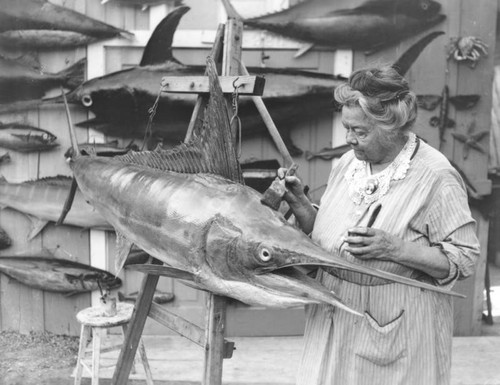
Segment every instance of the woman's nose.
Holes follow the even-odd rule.
[[[346,140],[347,144],[351,144],[353,145],[357,144],[357,139],[353,132],[351,130],[347,130],[346,133]]]

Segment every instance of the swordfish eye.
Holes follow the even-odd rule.
[[[93,102],[91,95],[87,94],[86,94],[82,96],[81,101],[83,106],[88,107],[92,106]]]
[[[259,250],[259,258],[264,262],[268,262],[271,258],[271,252],[266,248],[264,247]]]

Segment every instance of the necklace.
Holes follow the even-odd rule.
[[[384,196],[390,188],[391,181],[404,179],[410,164],[410,160],[416,148],[417,140],[415,133],[410,133],[408,139],[403,148],[393,161],[382,171],[373,175],[371,174],[370,165],[368,162],[355,159],[345,174],[345,178],[348,184],[348,190],[351,200],[358,205],[362,203],[370,204]]]

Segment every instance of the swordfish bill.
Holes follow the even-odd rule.
[[[313,303],[333,305],[359,315],[357,311],[341,301],[336,294],[298,270],[297,265],[323,266],[346,269],[449,294],[449,291],[344,261],[322,249],[301,231],[286,221],[283,215],[260,203],[262,195],[242,183],[241,170],[237,161],[230,131],[229,118],[213,61],[209,58],[207,62],[207,70],[210,81],[210,96],[202,128],[187,142],[172,149],[136,152],[112,158],[79,155],[76,147],[69,163],[80,189],[87,199],[113,226],[117,234],[117,249],[116,270],[120,270],[133,244],[163,262],[162,274],[180,278],[200,289],[239,300],[247,304],[271,307],[290,307]]]

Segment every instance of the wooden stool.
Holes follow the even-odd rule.
[[[82,369],[84,368],[92,375],[92,385],[98,385],[99,381],[100,353],[119,349],[121,345],[109,347],[101,350],[101,340],[103,332],[110,327],[122,326],[123,337],[125,338],[128,323],[133,313],[134,305],[122,302],[117,302],[117,314],[114,316],[103,316],[103,309],[98,307],[91,307],[81,310],[76,317],[82,325],[74,385],[80,385],[82,376]],[[139,341],[138,352],[144,368],[146,376],[146,384],[153,385],[152,375],[146,355],[145,349],[142,340]],[[92,340],[92,368],[90,369],[84,361],[85,353],[87,346]]]

